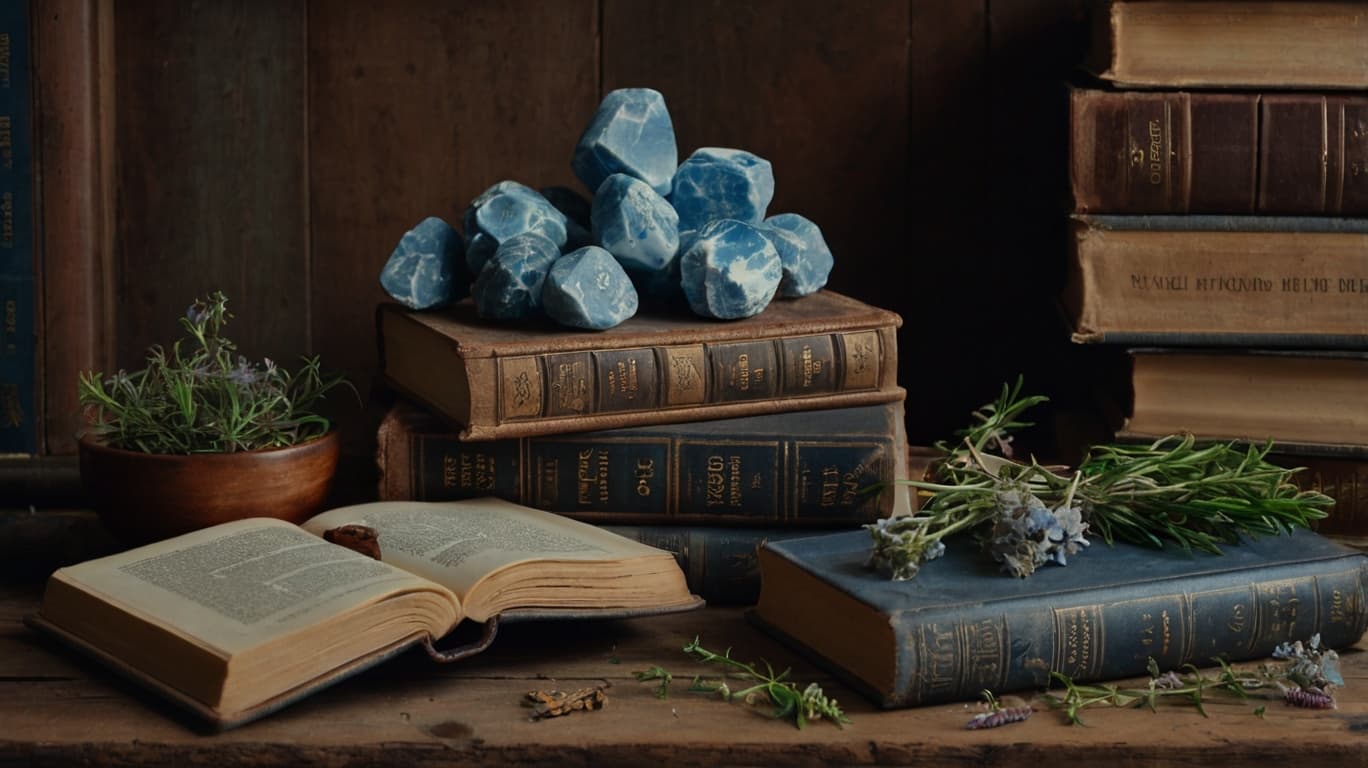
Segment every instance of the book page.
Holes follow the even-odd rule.
[[[379,502],[334,509],[306,521],[302,528],[321,537],[325,530],[348,524],[366,525],[377,530],[382,560],[450,588],[464,602],[471,588],[483,577],[509,565],[530,560],[607,561],[658,554],[661,550],[556,514],[493,498],[445,502]]]
[[[404,590],[440,590],[435,585],[389,565],[309,535],[296,526],[278,520],[256,519],[232,522],[59,570],[54,576],[158,624],[165,624],[227,656]]]

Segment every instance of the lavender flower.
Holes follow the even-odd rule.
[[[1001,563],[1004,571],[1012,575],[1023,578],[1033,573],[1037,567],[1052,562],[1067,566],[1067,556],[1088,545],[1086,537],[1087,524],[1082,522],[1081,508],[1062,505],[1052,511],[1036,496],[1020,489],[1009,489],[997,492],[997,515],[987,541],[987,549],[996,562]]]
[[[929,532],[925,521],[915,517],[897,517],[880,519],[866,526],[871,535],[873,546],[866,565],[895,580],[908,580],[916,576],[922,564],[942,556],[946,550],[945,544],[936,535]]]
[[[1276,647],[1271,654],[1274,658],[1288,660],[1288,665],[1282,674],[1303,688],[1327,689],[1333,686],[1344,686],[1344,681],[1339,669],[1337,654],[1333,649],[1320,649],[1320,636],[1318,632],[1312,636],[1305,645],[1299,640],[1289,644],[1285,642]]]

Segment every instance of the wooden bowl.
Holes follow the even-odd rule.
[[[340,440],[333,430],[318,439],[286,448],[216,454],[171,455],[149,454],[108,447],[89,434],[79,441],[80,475],[89,500],[112,533],[127,545],[146,543],[220,523],[250,517],[271,517],[299,523],[321,510],[328,496],[340,452]]]

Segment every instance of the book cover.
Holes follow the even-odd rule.
[[[609,330],[593,331],[570,330],[547,321],[517,323],[480,321],[469,299],[445,310],[418,312],[387,302],[376,309],[381,375],[388,384],[462,426],[462,439],[480,440],[726,418],[757,414],[884,403],[904,398],[904,391],[896,384],[898,315],[825,289],[803,298],[774,300],[759,316],[721,323],[682,311],[640,314]]]
[[[1368,89],[1368,6],[1353,0],[1306,2],[1298,0],[1248,0],[1188,2],[1181,0],[1113,0],[1095,6],[1087,67],[1099,77],[1121,86],[1137,88],[1174,87],[1315,89],[1320,88]]]
[[[1074,207],[1077,212],[1125,214],[1246,214],[1368,216],[1368,99],[1364,94],[1167,91],[1115,91],[1096,88],[1072,88],[1070,104],[1070,178]]]
[[[491,495],[593,523],[801,527],[853,525],[910,510],[910,495],[904,485],[879,493],[862,493],[863,488],[906,478],[908,464],[903,402],[844,408],[484,441],[464,441],[453,427],[413,404],[400,400],[386,413],[377,432],[378,497],[384,500],[446,500]]]
[[[1289,535],[1257,538],[1225,547],[1222,555],[1097,542],[1063,567],[1046,567],[1025,580],[1007,577],[968,540],[951,541],[945,556],[927,564],[915,579],[896,583],[864,567],[870,546],[867,532],[856,531],[767,543],[760,551],[762,589],[752,620],[805,653],[881,705],[888,708],[976,699],[985,688],[997,693],[1047,686],[1051,670],[1085,682],[1144,675],[1151,657],[1163,671],[1189,663],[1208,667],[1217,656],[1234,662],[1267,656],[1279,643],[1308,639],[1317,632],[1327,647],[1342,648],[1359,640],[1368,624],[1364,600],[1368,582],[1368,556],[1310,531],[1301,528]]]
[[[1073,214],[1067,275],[1061,303],[1076,342],[1139,345],[1225,346],[1229,345],[1302,348],[1366,348],[1368,337],[1368,219],[1313,217],[1182,215],[1125,216]]]
[[[32,118],[28,3],[15,1],[0,5],[0,454],[34,455],[40,451],[37,385],[39,368],[37,349],[33,215]]]
[[[810,529],[766,527],[729,527],[686,525],[603,525],[604,530],[673,553],[680,567],[684,571],[689,590],[711,605],[753,605],[758,597],[760,586],[758,551],[764,543],[813,535]],[[857,526],[846,526],[851,531]]]

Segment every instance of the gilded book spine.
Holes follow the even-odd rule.
[[[491,495],[592,522],[823,525],[855,524],[890,514],[900,493],[861,494],[867,486],[905,477],[906,454],[901,401],[878,406],[756,416],[739,419],[483,441],[463,441],[453,431],[415,425],[393,414],[381,428],[378,443],[382,499],[445,500]]]
[[[1110,91],[1076,88],[1071,95],[1071,178],[1075,208],[1078,212],[1132,214],[1251,214],[1360,216],[1368,214],[1368,99],[1361,95],[1298,93],[1147,91]]]
[[[1323,574],[1306,574],[1290,568],[1252,575],[1215,573],[1173,591],[1150,590],[1136,594],[1096,595],[1081,602],[1060,601],[1044,607],[1033,601],[1016,601],[980,615],[895,616],[909,640],[904,649],[893,705],[901,706],[970,699],[985,689],[997,691],[1047,686],[1051,669],[1083,682],[1145,675],[1149,658],[1163,671],[1189,664],[1208,667],[1215,658],[1246,659],[1267,656],[1281,643],[1308,639],[1318,632],[1327,647],[1340,647],[1357,641],[1365,629],[1364,569],[1357,566]]]
[[[495,358],[494,380],[498,383],[498,422],[580,417],[596,414],[682,408],[717,403],[799,398],[880,389],[886,376],[885,361],[894,343],[891,330],[863,330],[751,341],[654,346],[625,349],[549,353]]]

